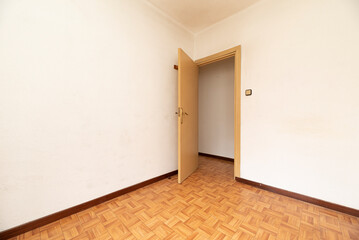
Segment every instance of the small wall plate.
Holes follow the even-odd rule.
[[[245,92],[246,97],[247,96],[251,96],[252,94],[252,89],[246,89]]]

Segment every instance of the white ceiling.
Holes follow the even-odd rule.
[[[211,25],[244,9],[261,0],[146,0],[181,24],[191,32],[196,33]]]

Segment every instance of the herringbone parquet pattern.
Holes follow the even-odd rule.
[[[233,163],[204,157],[200,157],[200,168],[180,186],[175,177],[161,181],[94,207],[19,236],[13,239],[42,239],[100,239],[104,240],[113,239],[269,239],[359,239],[359,218],[343,214],[313,205],[262,190],[236,182],[233,178]]]

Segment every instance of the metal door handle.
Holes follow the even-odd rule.
[[[184,112],[185,115],[190,115],[186,112]],[[174,113],[178,115],[180,113],[176,112]]]
[[[178,107],[177,113],[176,111],[175,114],[177,114],[180,119],[181,124],[183,124],[183,116],[186,115],[190,115],[186,112],[184,112],[182,107]]]

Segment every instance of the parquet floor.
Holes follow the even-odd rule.
[[[233,181],[233,163],[204,157],[200,157],[200,168],[181,185],[177,184],[177,176],[161,181],[94,207],[21,235],[12,239],[100,239],[104,240],[113,239],[256,239],[359,239],[359,218],[343,214],[313,205],[272,193]]]

